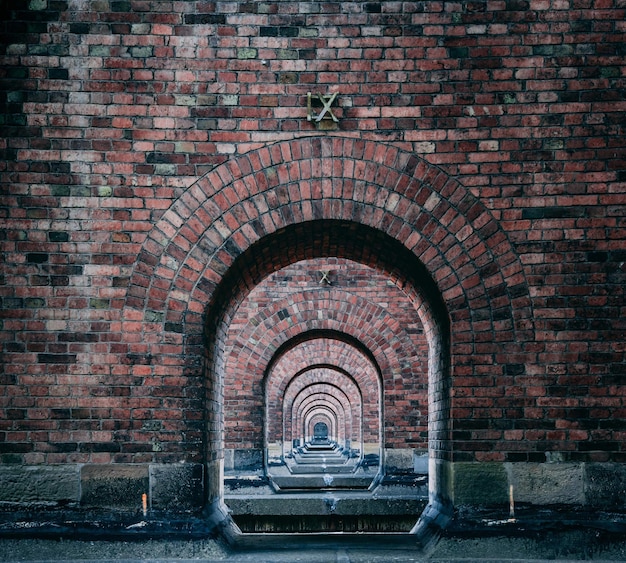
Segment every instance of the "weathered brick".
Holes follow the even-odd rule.
[[[200,3],[182,14],[167,3],[96,0],[88,12],[62,2],[33,0],[28,11],[10,10],[7,23],[2,130],[2,301],[3,383],[11,388],[0,416],[15,422],[16,434],[3,434],[3,463],[212,462],[221,457],[221,439],[240,457],[264,444],[264,381],[271,396],[272,436],[281,437],[280,416],[306,399],[284,394],[290,374],[283,353],[304,369],[322,356],[342,367],[315,371],[329,397],[310,401],[338,413],[342,390],[358,382],[363,391],[362,434],[375,441],[380,423],[387,449],[431,449],[432,457],[471,462],[623,462],[623,333],[625,174],[622,11],[607,1],[600,10],[577,1],[575,19],[561,1],[471,2],[452,12],[439,3]],[[332,107],[339,121],[335,129],[307,120],[307,94],[340,94]],[[221,407],[200,401],[207,385],[225,381]],[[208,356],[225,368],[214,381],[202,371]],[[197,422],[207,418],[208,439],[199,438]],[[318,284],[321,269],[331,272],[331,286]],[[531,472],[520,477],[532,501]],[[359,419],[359,408],[348,408],[340,417]],[[438,371],[432,359],[449,359],[449,366]],[[226,434],[217,424],[220,407],[224,409]],[[499,467],[497,498],[506,496]],[[382,387],[383,410],[371,390]],[[466,489],[466,499],[480,499],[480,491]]]

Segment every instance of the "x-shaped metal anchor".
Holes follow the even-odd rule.
[[[331,285],[331,282],[329,278],[330,271],[326,270],[320,270],[320,275],[321,273],[322,277],[320,281],[320,284],[327,283],[325,284]]]
[[[322,111],[316,116],[314,118],[316,122],[320,122],[323,118],[331,119],[335,122],[339,121],[332,111],[331,105],[335,100],[337,96],[337,92],[330,95],[325,95],[315,94],[323,106]],[[307,120],[310,121],[313,119],[313,113],[311,103],[312,94],[309,92],[307,95],[308,107]],[[328,113],[328,117],[324,116]]]

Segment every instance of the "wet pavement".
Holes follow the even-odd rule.
[[[71,510],[65,513],[38,511],[4,514],[0,521],[0,562],[12,562],[90,562],[143,563],[203,561],[207,563],[340,563],[426,562],[443,563],[577,561],[613,562],[626,560],[626,515],[622,513],[578,513],[527,509],[519,513],[517,518],[496,519],[500,512],[463,513],[463,518],[454,519],[435,544],[424,550],[415,535],[404,533],[244,534],[227,534],[228,527],[213,528],[210,520],[199,518],[121,521],[94,517],[80,519]]]
[[[331,541],[325,546],[312,547],[304,543],[301,549],[296,548],[282,549],[279,543],[274,546],[268,545],[262,549],[236,551],[215,540],[200,540],[98,541],[63,539],[0,539],[0,561],[7,562],[97,562],[134,563],[182,562],[229,563],[348,563],[419,562],[443,563],[508,562],[525,562],[530,563],[544,561],[557,562],[591,560],[599,563],[613,561],[626,561],[626,551],[620,547],[598,553],[574,554],[556,558],[553,553],[545,553],[545,558],[536,558],[536,543],[524,544],[507,537],[485,541],[471,541],[464,545],[443,541],[430,555],[425,555],[417,549],[389,548],[384,545],[351,546],[333,545]],[[530,557],[523,556],[526,549]]]

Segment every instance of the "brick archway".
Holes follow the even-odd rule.
[[[208,304],[214,301],[216,287],[239,255],[256,242],[286,226],[324,219],[350,221],[384,232],[410,250],[431,274],[443,298],[452,321],[468,339],[487,321],[499,341],[512,341],[520,331],[530,330],[530,303],[521,263],[495,218],[471,192],[437,168],[412,154],[381,143],[349,139],[321,137],[299,139],[262,148],[227,162],[206,175],[184,193],[163,216],[146,239],[132,275],[126,302],[127,310],[159,311],[158,322],[169,333],[179,332],[184,321],[186,332],[202,333],[202,317]],[[514,319],[511,306],[514,301],[516,314]]]
[[[377,413],[379,409],[380,395],[380,385],[375,367],[367,356],[351,344],[344,341],[335,336],[325,335],[325,337],[312,339],[299,343],[285,351],[268,370],[266,389],[267,409],[272,412],[265,418],[268,422],[268,435],[272,437],[280,434],[281,430],[277,425],[281,419],[281,415],[287,407],[283,407],[283,401],[289,401],[293,392],[298,392],[302,387],[321,381],[347,389],[351,395],[361,394],[360,402],[364,411],[368,413]],[[363,421],[363,434],[366,441],[377,441],[380,435],[379,420],[372,416],[366,416]],[[310,364],[310,357],[326,358],[327,364]],[[291,431],[290,420],[285,420],[285,430],[288,435]],[[294,374],[290,368],[295,366],[299,368]],[[328,368],[321,374],[318,368]]]
[[[230,403],[229,418],[235,421],[252,421],[238,433],[248,437],[240,437],[243,448],[262,448],[263,437],[261,433],[264,403],[261,385],[267,368],[273,360],[276,350],[291,340],[310,333],[328,332],[347,335],[359,342],[372,354],[383,375],[387,407],[392,408],[405,387],[404,379],[410,380],[415,391],[422,390],[426,403],[426,361],[415,348],[408,335],[397,327],[395,319],[384,309],[362,299],[354,298],[352,303],[348,302],[339,290],[325,289],[313,292],[307,291],[289,300],[272,302],[263,312],[263,318],[248,323],[237,340],[237,353],[227,354],[234,359],[226,363],[224,370],[225,381],[238,382],[237,389],[232,391],[232,398],[226,388],[225,397]],[[401,429],[390,427],[386,429],[385,441],[391,443],[400,438]],[[398,415],[399,419],[411,417],[409,404]],[[318,312],[323,306],[331,309],[323,319],[319,318]],[[399,366],[405,361],[412,364],[412,370],[401,370]]]
[[[205,329],[209,337],[208,364],[212,375],[207,384],[207,410],[210,418],[205,442],[209,481],[219,473],[220,448],[221,376],[225,365],[214,344],[222,339],[237,304],[263,276],[295,260],[317,256],[341,255],[377,267],[410,295],[429,340],[430,450],[435,471],[430,482],[433,500],[449,501],[443,466],[460,450],[466,459],[497,448],[488,428],[470,438],[464,437],[462,421],[454,421],[455,434],[451,434],[450,401],[454,400],[455,408],[473,408],[467,394],[450,398],[450,388],[472,387],[471,378],[483,354],[485,365],[500,354],[504,362],[532,337],[530,301],[521,263],[492,214],[462,185],[414,155],[386,144],[342,138],[319,137],[293,140],[258,149],[219,166],[188,189],[165,214],[147,237],[131,278],[121,328],[142,341],[149,355],[197,372],[205,353]],[[187,360],[172,357],[169,352],[184,342]],[[208,500],[219,499],[219,487],[209,487]],[[286,231],[301,242],[295,248]],[[263,254],[254,251],[271,247],[274,251]],[[491,387],[497,389],[505,384],[491,381]]]
[[[291,418],[294,431],[294,437],[298,437],[297,434],[303,426],[302,422],[307,412],[320,406],[324,406],[330,409],[334,416],[340,423],[334,433],[335,439],[339,441],[354,440],[353,434],[355,405],[351,404],[348,395],[342,395],[330,386],[321,384],[321,385],[310,386],[302,390],[288,406],[292,408],[285,414]],[[307,431],[308,436],[312,434]],[[361,406],[356,404],[357,408]]]
[[[350,432],[346,433],[346,437],[352,442],[360,444],[363,432],[361,425],[363,414],[363,407],[361,390],[348,375],[338,370],[326,367],[322,368],[313,367],[292,378],[285,392],[282,407],[283,435],[287,441],[299,438],[297,434],[296,419],[297,407],[310,397],[314,397],[321,394],[337,398],[339,404],[347,406],[350,419]]]

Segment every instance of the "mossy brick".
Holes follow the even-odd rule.
[[[69,30],[70,33],[78,35],[87,35],[90,31],[90,24],[81,22],[74,22],[70,23]]]
[[[42,364],[75,364],[77,360],[77,354],[52,354],[42,353],[38,354],[37,361]]]
[[[317,28],[311,27],[301,27],[303,28],[299,28],[299,37],[304,38],[309,38],[318,37],[319,35],[319,31]]]
[[[285,73],[280,73],[279,78],[279,83],[284,84],[297,84],[299,79],[299,77],[298,73],[292,72],[283,72]]]
[[[85,186],[70,186],[70,197],[89,197],[93,195],[91,187]]]
[[[67,80],[69,77],[69,73],[68,69],[56,68],[48,69],[48,77],[52,80]]]
[[[69,239],[69,234],[68,232],[60,231],[50,231],[48,234],[48,239],[52,242],[67,242]]]
[[[50,276],[50,284],[54,287],[70,286],[70,281],[68,276],[56,275],[52,275],[54,276]]]
[[[151,24],[147,23],[136,23],[131,26],[131,28],[130,33],[134,35],[146,35],[150,34]]]
[[[34,264],[42,264],[49,261],[49,254],[45,253],[29,253],[26,257],[27,262]]]
[[[52,186],[51,187],[51,195],[55,196],[56,197],[66,197],[70,196],[71,192],[71,190],[70,186],[64,185],[54,185]]]
[[[196,124],[197,128],[201,130],[213,130],[217,129],[217,120],[215,119],[197,119]]]
[[[283,60],[296,60],[299,58],[299,54],[298,50],[294,49],[286,49],[282,48],[277,50],[277,58]]]
[[[258,51],[254,48],[241,48],[237,49],[237,58],[240,59],[253,59],[257,58]]]
[[[160,163],[155,165],[154,169],[154,173],[158,175],[171,176],[177,175],[178,171],[178,168],[176,164],[170,164]]]
[[[108,57],[112,55],[113,48],[107,45],[89,45],[89,55],[92,57]]]
[[[616,78],[620,76],[621,75],[621,71],[619,67],[613,66],[609,66],[607,67],[602,67],[600,70],[600,76],[603,78]]]
[[[564,140],[562,139],[546,139],[543,144],[543,148],[547,150],[558,150],[563,149],[564,145]]]
[[[222,101],[223,105],[228,106],[237,106],[239,102],[239,96],[236,94],[226,94],[222,96]]]
[[[194,95],[175,95],[174,100],[175,98],[175,104],[181,106],[193,106],[197,105],[197,97]]]
[[[50,285],[50,276],[30,276],[29,280],[31,285]]]
[[[112,12],[130,12],[132,9],[132,5],[130,1],[126,0],[112,0],[110,3],[110,7]]]
[[[469,49],[466,47],[450,47],[449,50],[450,57],[455,58],[464,58],[468,57],[469,53]]]
[[[188,25],[220,25],[226,23],[226,16],[222,14],[185,14],[184,19],[184,23]]]
[[[146,311],[145,316],[146,323],[147,322],[151,323],[158,322],[162,322],[164,318],[164,313],[155,311]]]
[[[202,94],[197,96],[197,106],[210,106],[217,105],[218,101],[218,96],[215,94]]]
[[[101,298],[91,298],[89,301],[89,307],[93,309],[108,309],[110,305],[110,301],[109,299]]]
[[[147,46],[139,46],[137,47],[133,47],[129,50],[132,57],[139,58],[148,58],[153,56],[153,47]]]
[[[532,47],[532,50],[535,55],[539,55],[551,57],[562,57],[572,55],[574,52],[574,46],[566,44],[557,44],[553,45],[536,45]]]
[[[184,333],[184,325],[181,323],[176,323],[166,322],[164,327],[166,331],[170,332],[179,333],[181,334]]]

